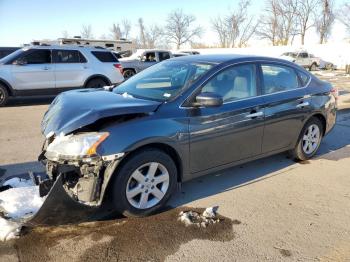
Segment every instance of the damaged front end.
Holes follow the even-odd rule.
[[[124,155],[124,153],[120,153],[106,156],[102,156],[96,153],[98,146],[108,137],[108,133],[89,132],[67,135],[51,136],[46,139],[39,161],[46,165],[48,179],[40,181],[39,186],[40,196],[47,196],[43,205],[36,215],[26,224],[31,225],[49,225],[81,222],[100,218],[112,211],[107,201],[103,201],[106,190],[113,173],[116,167]]]

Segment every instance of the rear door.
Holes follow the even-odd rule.
[[[12,70],[13,85],[16,90],[24,91],[28,90],[39,89],[50,89],[55,87],[55,78],[54,74],[53,65],[51,62],[51,49],[30,49],[13,62],[12,66]]]
[[[86,64],[87,62],[86,58],[77,50],[72,50],[66,49],[64,50],[58,49],[53,51],[53,61],[55,65],[55,71],[54,69],[56,82],[55,84],[56,88],[68,88],[81,87],[86,79],[85,72],[87,68]]]
[[[262,86],[263,97],[265,109],[265,124],[262,148],[262,153],[266,153],[276,151],[283,149],[287,149],[292,146],[294,141],[301,131],[304,119],[308,113],[309,109],[310,98],[306,95],[305,88],[301,86],[300,80],[295,69],[286,65],[271,63],[261,63]]]
[[[190,123],[189,127],[190,137],[190,144],[191,172],[194,173],[217,167],[254,156],[261,153],[261,147],[264,123],[263,100],[258,94],[256,73],[257,69],[255,64],[244,64],[230,67],[222,71],[210,79],[203,87],[201,92],[212,92],[222,96],[224,102],[222,106],[218,107],[208,107],[194,108],[189,111],[190,115]]]

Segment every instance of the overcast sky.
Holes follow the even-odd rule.
[[[196,16],[197,22],[206,30],[200,41],[209,44],[214,44],[217,42],[215,34],[211,31],[210,19],[218,15],[223,15],[234,8],[237,4],[238,0],[178,0],[174,1],[162,0],[131,0],[127,1],[113,0],[11,0],[0,0],[0,46],[16,46],[30,42],[35,39],[56,39],[62,36],[62,31],[67,31],[70,36],[79,35],[83,24],[91,24],[94,37],[98,38],[103,34],[107,36],[110,34],[110,28],[113,23],[117,23],[125,18],[129,19],[132,23],[133,28],[132,35],[136,36],[138,31],[136,23],[138,18],[142,17],[146,25],[151,24],[155,24],[163,25],[169,12],[177,8],[182,8],[185,13],[190,13]],[[257,16],[264,8],[264,1],[252,0],[250,11]],[[332,37],[334,41],[343,39],[345,36],[345,30],[339,23],[334,26],[334,33]],[[317,42],[317,38],[312,28],[309,33],[308,42]],[[338,6],[345,0],[338,0],[337,4]]]

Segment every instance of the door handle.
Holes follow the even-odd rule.
[[[296,108],[302,108],[306,107],[310,105],[309,102],[303,102],[301,103],[297,105],[296,104]]]
[[[47,67],[44,67],[43,70],[49,70],[51,68]]]
[[[259,111],[259,112],[252,113],[248,115],[246,115],[246,118],[253,118],[260,117],[264,116],[264,115],[263,111]]]

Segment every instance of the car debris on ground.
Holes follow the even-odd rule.
[[[185,226],[189,226],[194,225],[198,227],[206,228],[207,226],[221,222],[219,218],[217,218],[217,214],[218,206],[213,206],[215,207],[210,207],[206,208],[202,214],[199,213],[195,211],[190,210],[188,211],[180,211],[178,220],[185,224]]]

